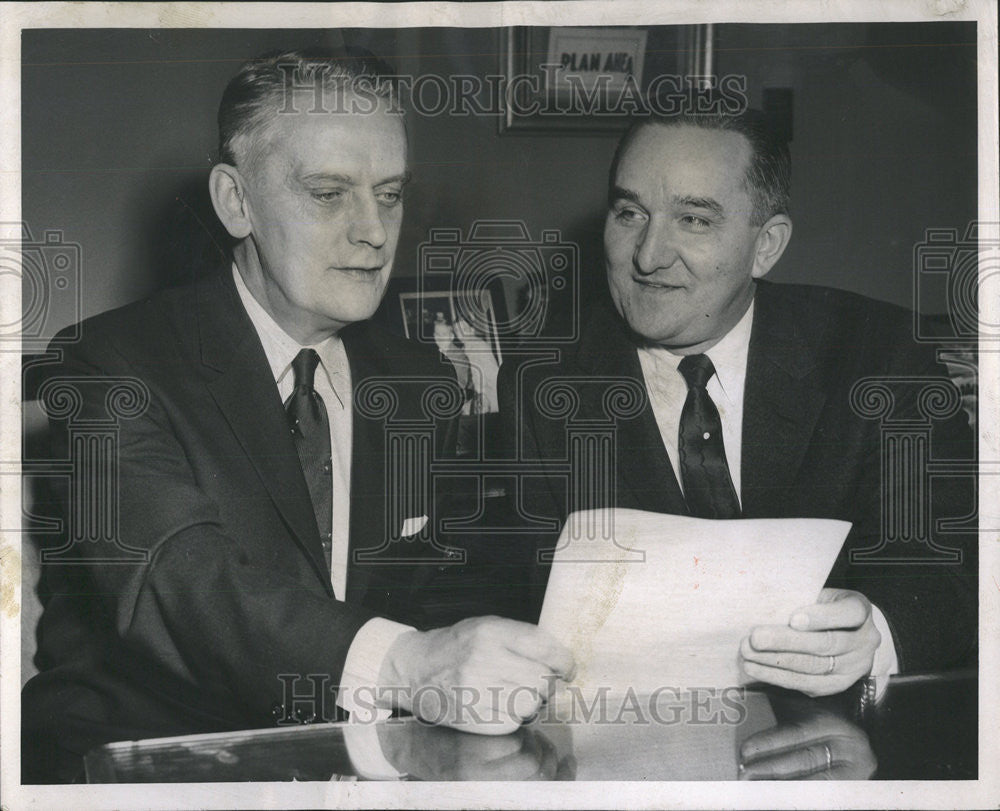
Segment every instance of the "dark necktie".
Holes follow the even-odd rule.
[[[323,400],[314,388],[315,371],[319,361],[319,355],[312,349],[301,349],[293,361],[294,388],[285,405],[292,433],[310,495],[327,565],[330,572],[332,553],[332,464],[328,414]]]
[[[688,393],[681,415],[679,434],[679,446],[680,466],[685,499],[691,514],[696,517],[716,519],[739,518],[740,506],[730,475],[725,454],[720,417],[714,403],[705,388],[715,371],[712,361],[704,354],[683,357],[678,369],[688,384]]]

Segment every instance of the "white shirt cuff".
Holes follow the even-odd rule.
[[[406,776],[391,765],[382,752],[378,734],[378,727],[374,724],[350,723],[343,727],[343,734],[348,756],[358,776],[368,780],[397,780]]]
[[[364,624],[355,636],[349,649],[341,678],[337,701],[338,705],[349,712],[351,723],[373,724],[390,716],[392,710],[377,707],[379,672],[389,649],[399,636],[416,629],[387,619],[375,617]]]
[[[875,678],[876,688],[876,701],[882,697],[888,685],[889,676],[899,673],[899,663],[890,628],[884,615],[878,607],[872,604],[872,620],[881,637],[881,642],[875,653],[871,674]]]

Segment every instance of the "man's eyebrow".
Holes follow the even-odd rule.
[[[688,206],[705,209],[720,217],[724,216],[724,210],[722,204],[711,198],[688,196],[673,196],[673,203],[678,206]]]
[[[303,175],[300,179],[304,182],[334,182],[352,185],[356,182],[350,176],[337,173],[323,172],[316,172]]]
[[[405,185],[409,183],[412,177],[411,172],[407,171],[398,175],[394,175],[382,180],[375,184],[376,186],[380,186],[392,183],[398,183],[402,185]]]
[[[313,172],[305,175],[301,178],[303,182],[311,183],[318,182],[327,182],[342,183],[346,185],[356,185],[355,179],[348,175],[326,172]],[[407,184],[411,178],[411,173],[407,171],[401,174],[391,176],[380,180],[373,185],[380,186],[392,183],[399,183],[403,185]]]
[[[611,188],[609,195],[609,202],[613,202],[619,200],[624,200],[638,204],[642,204],[639,195],[634,191],[619,186],[615,186]]]

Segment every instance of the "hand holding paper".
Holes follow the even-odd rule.
[[[395,706],[431,722],[456,727],[479,734],[502,735],[512,732],[526,719],[537,713],[542,701],[549,698],[557,677],[571,677],[574,664],[572,655],[552,637],[533,625],[499,617],[488,616],[465,619],[451,626],[427,631],[411,631],[401,634],[390,648],[382,665],[379,680],[380,688],[396,688],[391,700]]]
[[[813,519],[766,519],[718,521],[615,508],[570,515],[556,551],[539,624],[573,651],[578,667],[575,683],[580,687],[649,692],[663,686],[688,687],[735,686],[748,680],[739,667],[740,642],[757,626],[786,626],[794,611],[816,601],[850,527],[847,522]]]
[[[842,692],[871,671],[875,653],[881,641],[881,636],[873,624],[871,603],[859,592],[837,589],[823,589],[817,603],[794,612],[788,625],[758,626],[741,642],[740,653],[744,672],[752,679],[799,691],[811,696],[826,695]]]

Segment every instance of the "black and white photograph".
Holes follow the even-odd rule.
[[[997,7],[987,0],[655,3],[562,0],[526,3],[0,3],[1,194],[0,627],[0,803],[6,808],[976,808],[999,804],[997,679],[1000,666],[1000,434],[1000,226],[997,111]]]
[[[433,344],[454,368],[459,386],[468,394],[462,413],[469,415],[499,412],[496,387],[501,357],[496,317],[489,289],[480,289],[475,293],[431,292],[399,293],[399,300],[405,337],[412,340]]]

